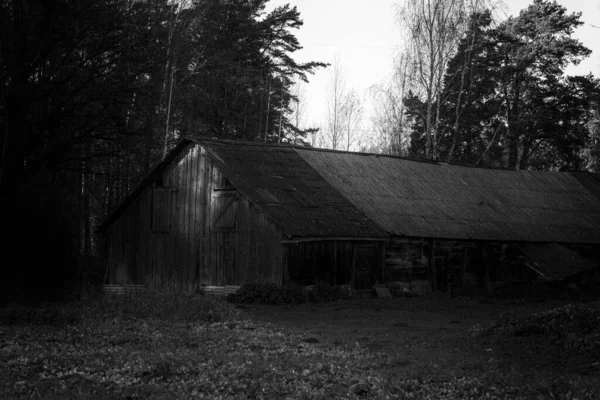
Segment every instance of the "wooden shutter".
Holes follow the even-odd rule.
[[[218,230],[234,230],[235,228],[237,208],[237,202],[238,196],[237,192],[228,191],[226,192],[221,192],[213,194],[213,206],[212,213],[213,219],[212,219],[214,228]]]

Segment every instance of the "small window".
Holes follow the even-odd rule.
[[[171,213],[171,188],[155,187],[152,192],[152,207],[151,224],[152,232],[159,233],[166,233],[171,231],[171,223],[170,219]]]

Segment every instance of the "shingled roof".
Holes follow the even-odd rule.
[[[530,171],[497,170],[451,165],[439,162],[427,162],[377,155],[296,148],[297,152],[347,199],[388,232],[395,235],[449,239],[581,243],[600,243],[600,183],[593,175],[579,174]]]
[[[266,144],[203,139],[195,139],[194,142],[202,146],[206,151],[208,156],[235,188],[246,196],[276,222],[288,237],[329,237],[362,238],[386,238],[387,234],[329,183],[290,146],[282,146]]]

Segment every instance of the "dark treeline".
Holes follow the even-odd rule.
[[[254,141],[301,141],[306,132],[300,130],[288,119],[293,83],[325,65],[317,62],[298,65],[290,55],[301,47],[293,32],[303,24],[295,7],[283,6],[266,13],[266,0],[203,0],[176,2],[165,0],[0,0],[0,193],[2,248],[0,259],[3,274],[0,300],[32,298],[60,298],[83,282],[102,281],[103,268],[96,256],[102,252],[93,230],[143,176],[158,162],[180,137],[198,135]]]

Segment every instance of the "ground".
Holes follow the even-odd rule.
[[[138,313],[123,312],[111,305],[88,312],[75,322],[55,325],[8,323],[0,324],[0,398],[212,398],[315,399],[349,398],[484,399],[540,398],[600,399],[600,367],[597,350],[583,352],[575,345],[566,346],[539,332],[511,331],[510,335],[492,327],[512,327],[504,320],[561,305],[544,303],[523,304],[486,302],[474,299],[427,298],[357,299],[317,304],[272,306],[248,304],[235,307],[222,306],[214,312],[202,304],[209,317],[199,321],[182,314],[183,302],[163,316],[147,312],[141,314],[139,305],[130,306]]]
[[[362,348],[386,361],[387,365],[382,369],[388,376],[421,380],[433,379],[444,381],[476,377],[486,385],[517,389],[527,397],[553,398],[554,394],[559,393],[566,397],[571,384],[593,388],[600,388],[600,360],[598,352],[577,352],[570,348],[556,345],[545,335],[496,335],[487,332],[505,315],[522,316],[562,306],[565,302],[538,302],[534,303],[494,302],[463,298],[419,298],[354,300],[331,304],[291,306],[253,306],[249,311],[255,320],[283,327],[306,337],[312,337],[324,345],[350,348]],[[600,397],[600,391],[593,395]]]

